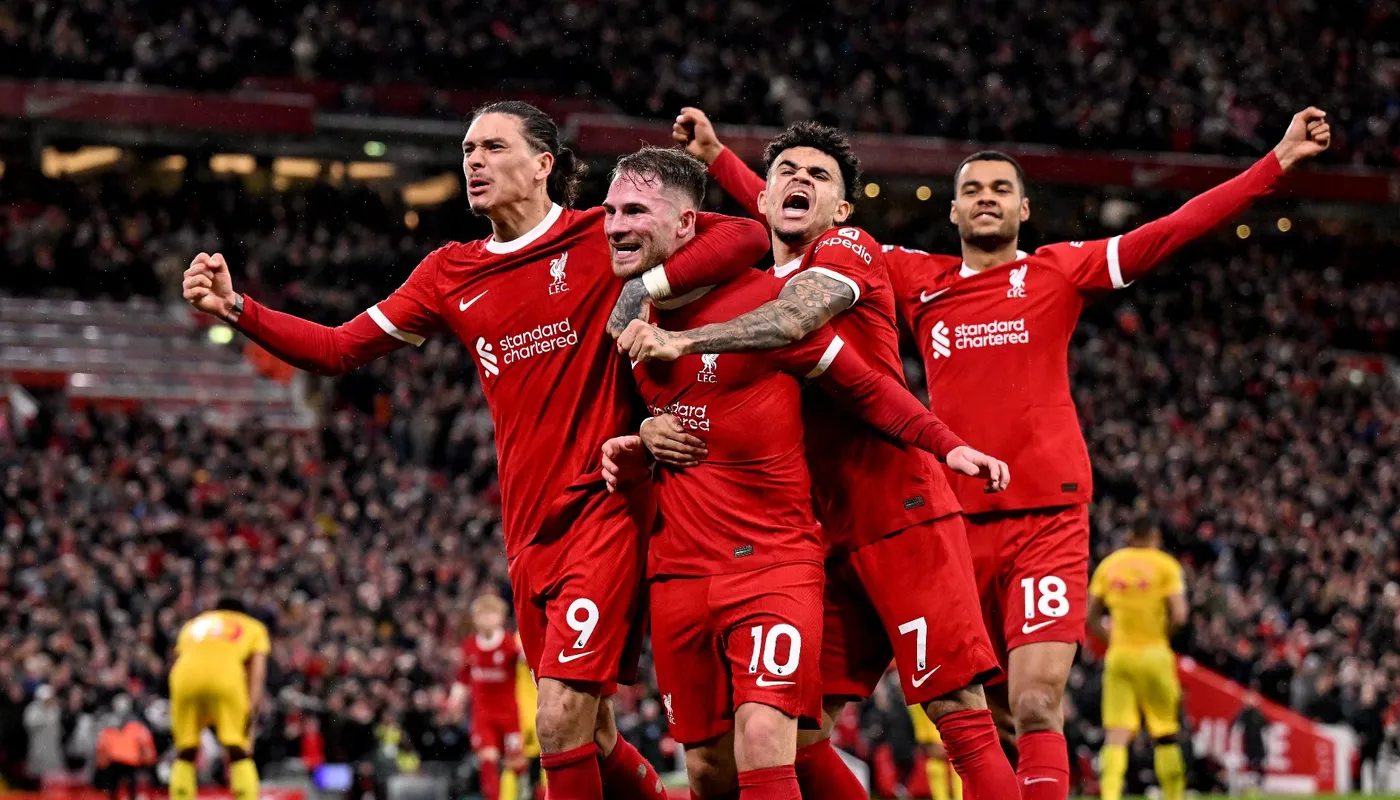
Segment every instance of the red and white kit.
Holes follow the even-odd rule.
[[[518,755],[521,749],[520,717],[516,697],[517,663],[521,655],[516,637],[502,630],[494,637],[487,639],[473,633],[464,639],[461,647],[462,663],[457,682],[470,687],[472,700],[471,723],[471,743],[473,750],[494,749],[508,757]]]
[[[709,453],[704,463],[681,469],[659,468],[655,483],[659,513],[650,552],[652,635],[658,679],[674,737],[692,744],[721,735],[732,727],[734,710],[746,701],[766,704],[815,726],[820,716],[823,565],[825,547],[812,505],[811,484],[805,455],[800,378],[815,379],[885,432],[945,453],[963,443],[894,381],[873,369],[829,327],[796,344],[774,350],[685,356],[673,362],[650,361],[635,366],[638,384],[652,414],[673,414],[685,430],[705,440]],[[660,310],[659,325],[677,329],[730,320],[776,297],[783,282],[754,270],[676,308]],[[831,433],[813,430],[805,436],[808,442]]]
[[[345,325],[331,329],[266,309],[248,299],[237,327],[279,358],[314,372],[342,372],[446,330],[464,342],[475,361],[495,428],[505,544],[521,640],[528,665],[537,677],[609,684],[634,677],[641,605],[640,582],[651,510],[645,496],[606,493],[601,476],[601,444],[608,439],[635,430],[636,393],[605,326],[622,286],[612,273],[601,208],[570,210],[555,206],[535,228],[509,243],[488,239],[445,245],[427,256],[398,290]],[[691,257],[730,274],[746,269],[768,246],[761,227],[744,220],[702,214],[700,235],[674,257],[682,265]]]
[[[894,656],[908,702],[921,703],[969,684],[998,670],[991,646],[978,621],[977,598],[957,501],[935,457],[892,439],[851,415],[825,394],[808,392],[804,398],[807,452],[816,508],[830,544],[822,659],[824,695],[869,697]],[[881,374],[904,385],[895,318],[895,304],[880,245],[860,228],[841,226],[823,234],[799,261],[774,267],[773,274],[783,280],[810,269],[847,284],[856,296],[855,305],[833,319],[832,328]],[[765,183],[727,149],[709,168],[716,180],[752,214],[762,219],[756,200]],[[666,276],[673,291],[680,292],[714,280],[685,265],[666,264]]]
[[[1007,462],[1014,477],[1007,492],[985,495],[979,482],[948,473],[965,513],[986,622],[1003,660],[1010,649],[1040,641],[1078,642],[1085,633],[1089,540],[1087,505],[1092,496],[1092,470],[1069,385],[1068,346],[1084,306],[1098,296],[1130,284],[1183,245],[1240,213],[1255,199],[1268,193],[1283,173],[1275,156],[1270,153],[1241,175],[1193,199],[1175,213],[1110,239],[1052,244],[980,273],[967,268],[959,257],[933,255],[903,248],[885,248],[902,318],[912,329],[924,359],[931,409],[972,442]]]

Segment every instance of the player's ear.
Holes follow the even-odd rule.
[[[1030,217],[1030,210],[1029,199],[1023,197],[1021,201],[1021,205],[1019,217],[1022,223],[1026,222]]]
[[[958,225],[957,214],[957,209],[956,200],[950,201],[949,220],[951,224]]]
[[[761,190],[758,196],[758,208],[761,210],[766,210],[766,200],[768,196],[767,188]]]
[[[693,232],[695,228],[698,216],[697,211],[693,208],[683,208],[680,212],[677,233],[680,238],[685,238],[690,236]]]
[[[554,165],[555,159],[554,155],[545,150],[536,156],[537,164],[537,170],[535,176],[535,180],[542,183],[546,183]]]
[[[835,210],[835,221],[838,223],[844,223],[849,217],[853,210],[853,203],[843,199],[838,204]]]

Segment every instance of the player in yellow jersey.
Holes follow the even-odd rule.
[[[951,769],[938,729],[921,706],[912,705],[908,707],[912,718],[916,742],[925,756],[925,764],[931,800],[963,800],[962,782],[955,770]]]
[[[270,641],[266,626],[246,613],[241,601],[224,597],[213,610],[198,615],[183,626],[176,643],[176,660],[169,675],[171,726],[177,755],[171,772],[170,791],[171,800],[190,800],[197,795],[195,763],[201,730],[213,724],[217,738],[228,754],[231,790],[235,800],[257,800],[260,782],[252,757],[254,712],[263,697]]]
[[[1128,762],[1128,748],[1143,718],[1155,745],[1154,763],[1164,800],[1183,800],[1186,791],[1185,764],[1177,741],[1181,692],[1169,635],[1186,621],[1187,609],[1181,564],[1161,549],[1159,531],[1149,519],[1138,519],[1130,532],[1128,545],[1105,558],[1091,577],[1087,614],[1090,630],[1108,640],[1103,679],[1102,717],[1107,736],[1100,757],[1101,797],[1107,800],[1121,799]]]

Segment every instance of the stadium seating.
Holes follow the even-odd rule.
[[[461,116],[451,96],[419,88],[531,91],[646,116],[666,116],[684,104],[698,104],[727,121],[777,124],[817,116],[847,129],[1056,144],[1075,148],[1169,150],[1249,155],[1267,143],[1261,125],[1314,101],[1333,110],[1333,160],[1395,166],[1400,134],[1393,97],[1400,75],[1393,58],[1400,41],[1400,15],[1388,4],[1284,0],[1259,13],[1254,2],[1201,0],[957,3],[922,14],[903,4],[871,4],[839,0],[814,7],[620,1],[594,3],[433,0],[347,4],[245,2],[172,6],[148,0],[128,0],[109,7],[30,4],[8,22],[1,51],[16,76],[113,81],[224,90],[242,86],[290,89],[289,77],[339,108]]]

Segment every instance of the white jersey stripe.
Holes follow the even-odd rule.
[[[835,336],[824,352],[816,366],[806,375],[806,379],[813,379],[823,374],[829,367],[844,346],[843,340],[839,336]]]
[[[1119,255],[1119,243],[1121,235],[1109,239],[1107,243],[1107,264],[1112,287],[1116,289],[1123,289],[1131,283],[1125,283],[1123,279]]]
[[[367,312],[383,331],[394,338],[416,347],[422,345],[425,341],[424,337],[403,331],[394,326],[376,304],[368,308]]]

